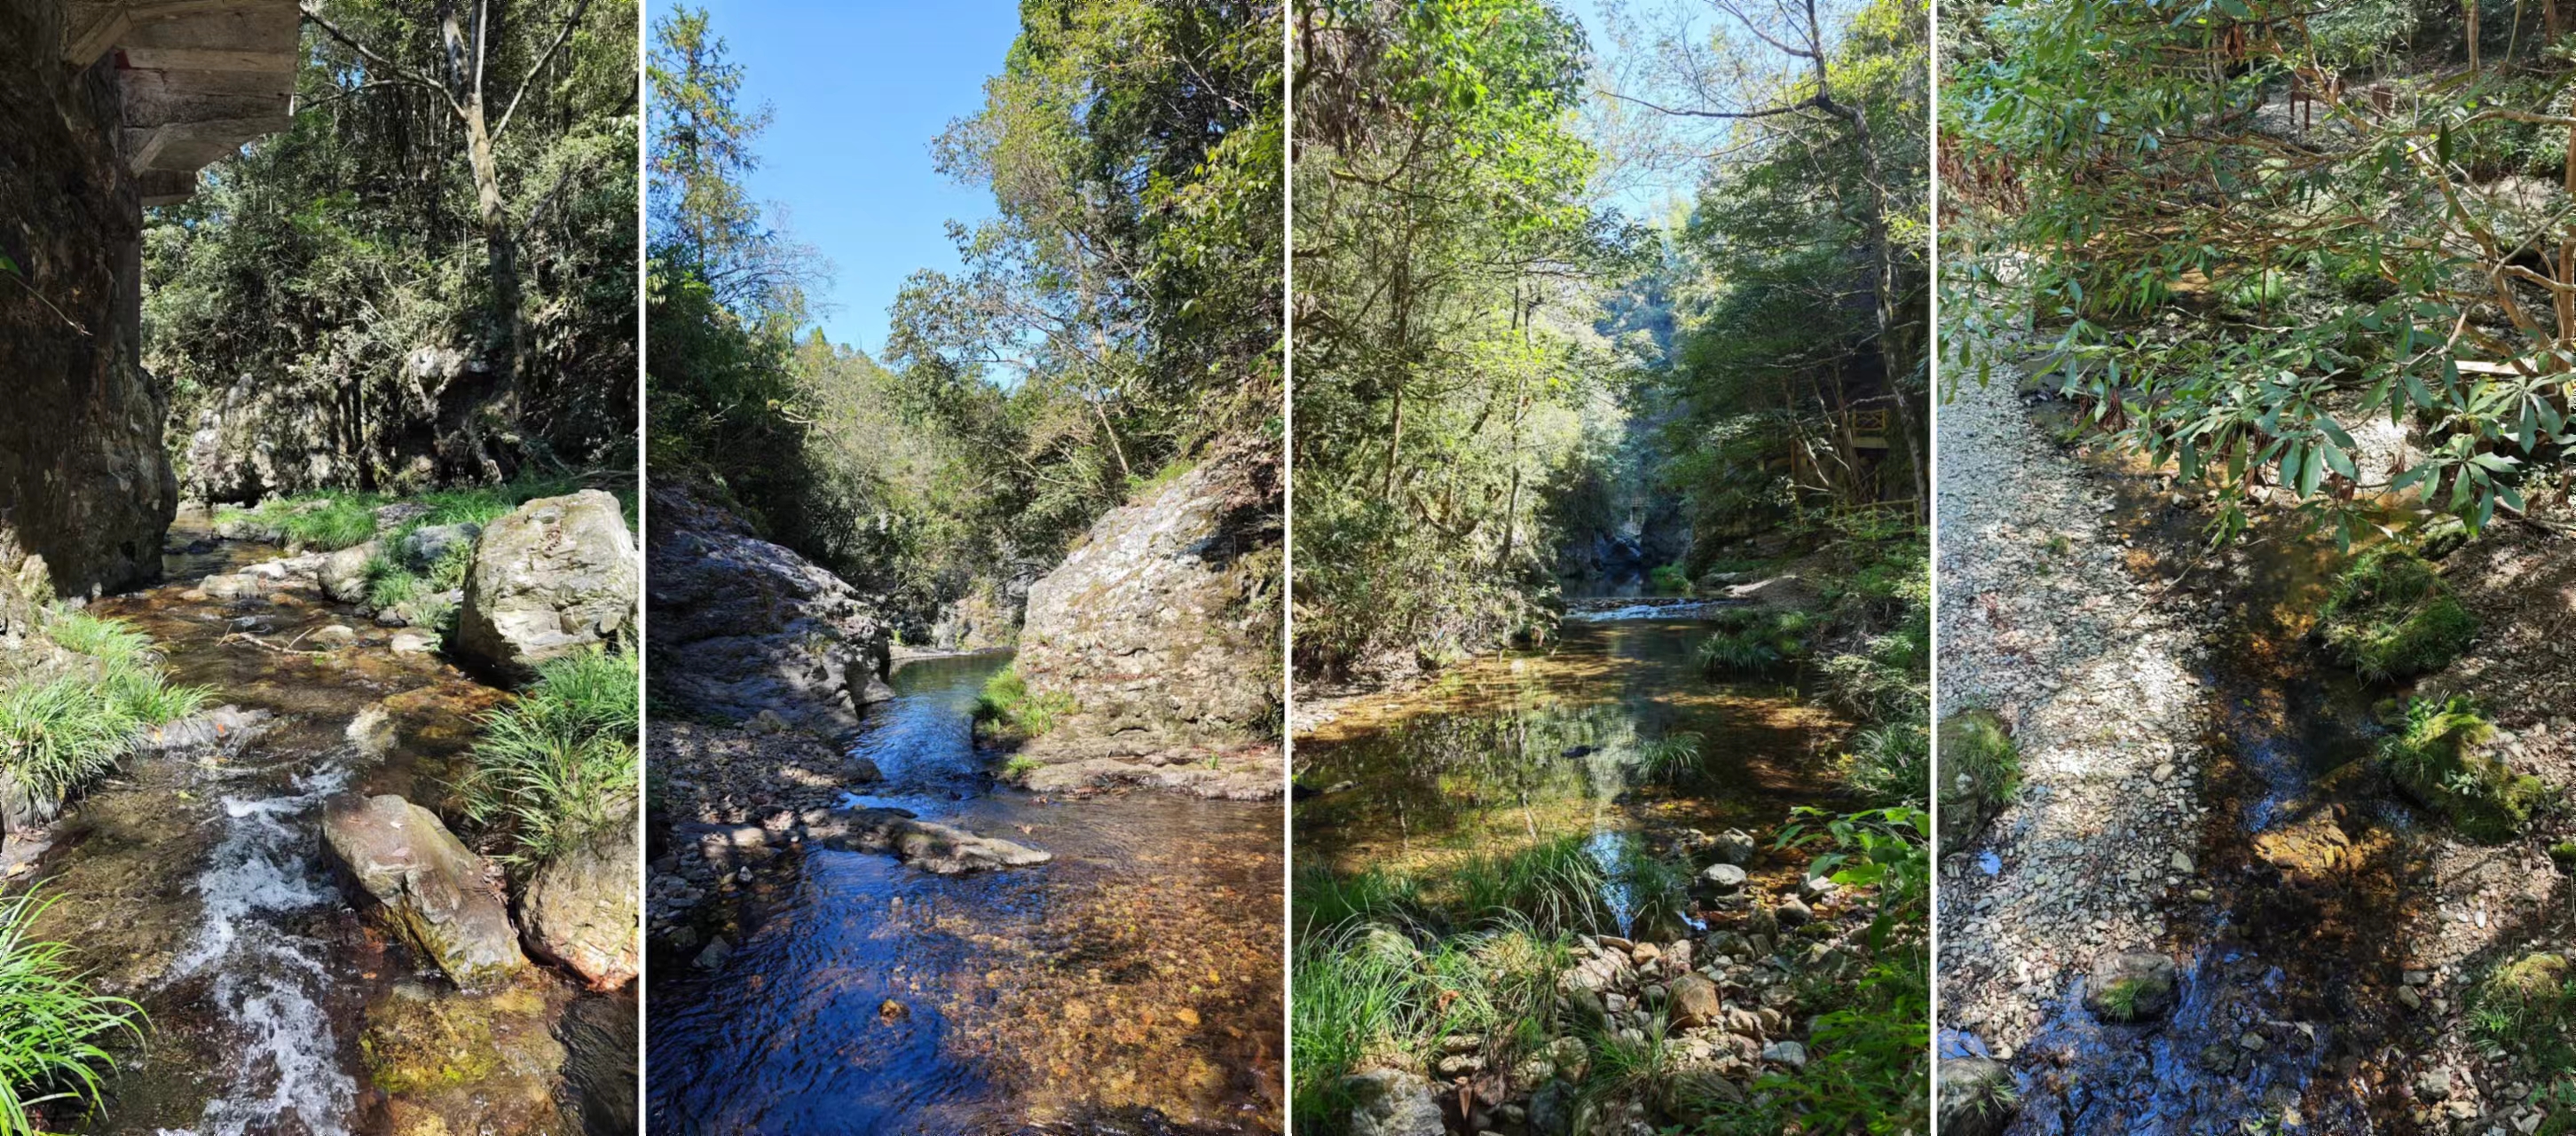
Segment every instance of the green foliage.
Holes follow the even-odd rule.
[[[1649,572],[1649,583],[1656,593],[1669,595],[1686,594],[1691,591],[1690,580],[1683,566],[1678,564],[1664,564],[1656,567]]]
[[[2137,1020],[2137,1002],[2145,986],[2144,981],[2134,978],[2123,978],[2113,982],[2102,991],[2100,1001],[2107,1019],[2116,1022],[2131,1022]]]
[[[1079,709],[1072,696],[1061,692],[1032,692],[1014,664],[994,674],[986,683],[979,695],[973,716],[978,725],[1009,737],[1032,738],[1051,732],[1059,723]]]
[[[96,994],[81,978],[69,944],[33,940],[32,927],[52,904],[32,888],[0,901],[0,1005],[9,1009],[0,1022],[0,1136],[32,1136],[43,1131],[30,1110],[52,1101],[85,1102],[93,1108],[103,1103],[99,1073],[115,1064],[105,1045],[121,1032],[137,1042],[143,1041],[143,1012],[133,1001]]]
[[[0,761],[41,803],[50,809],[109,771],[131,750],[142,732],[195,714],[209,698],[207,690],[168,683],[149,639],[123,622],[76,611],[57,611],[44,624],[48,636],[67,649],[88,657],[86,662],[51,677],[23,676],[0,690]]]
[[[1744,677],[1767,675],[1802,660],[1809,650],[1811,636],[1821,623],[1814,614],[1802,609],[1782,609],[1724,608],[1711,622],[1718,625],[1696,651],[1700,666],[1713,675]]]
[[[466,29],[485,57],[467,72],[486,76],[501,242],[487,229],[459,110],[430,86],[387,79],[392,67],[443,78],[450,74],[435,9],[397,0],[332,0],[326,18],[387,62],[371,62],[308,19],[302,26],[295,116],[285,130],[214,164],[193,199],[146,211],[143,359],[170,387],[173,457],[185,481],[196,479],[185,444],[200,415],[237,391],[270,390],[315,420],[315,434],[352,444],[328,483],[385,490],[414,490],[427,481],[482,480],[502,471],[557,461],[630,463],[635,434],[636,4],[631,0],[593,0],[558,48],[553,46],[581,0],[492,0],[487,25]],[[429,381],[430,406],[411,360],[420,348],[460,351],[474,363],[451,382]],[[280,461],[272,494],[316,489],[309,473]],[[483,454],[434,452],[430,415],[447,435],[472,440]],[[509,281],[496,268],[495,247],[508,249]]]
[[[2001,718],[1989,710],[1967,710],[1950,716],[1941,723],[1940,758],[1940,852],[1946,855],[1964,851],[2019,787],[2020,755]]]
[[[2430,564],[2408,552],[2380,549],[2368,552],[2338,579],[2320,614],[2319,629],[2328,646],[2367,677],[2375,679],[2404,678],[2440,670],[2465,650],[2479,631],[2479,620],[2458,601]]]
[[[2493,735],[2493,726],[2468,698],[2455,697],[2448,700],[2410,699],[2401,730],[2383,741],[2379,759],[2393,780],[2412,798],[2440,812],[2464,834],[2481,841],[2498,842],[2512,838],[2554,794],[2538,777],[2517,773],[2480,747]]]
[[[217,513],[218,522],[245,522],[274,535],[278,542],[322,551],[334,551],[365,543],[377,534],[376,509],[386,502],[380,495],[341,491],[329,491],[305,495],[268,498],[252,509],[226,508]]]
[[[2571,1042],[2567,1029],[2576,1015],[2576,981],[2571,981],[2568,960],[2558,953],[2535,952],[2499,965],[2473,987],[2466,1000],[2465,1015],[2471,1036],[2487,1058],[2503,1062],[2522,1073],[2560,1081],[2576,1073],[2576,1042]]]
[[[1485,651],[1546,618],[1534,602],[1618,435],[1614,398],[1623,361],[1584,322],[1598,304],[1582,277],[1614,274],[1642,234],[1585,206],[1599,157],[1576,128],[1584,98],[1586,41],[1579,22],[1543,0],[1446,0],[1390,10],[1361,0],[1331,0],[1305,12],[1295,197],[1299,303],[1296,414],[1298,613],[1293,665],[1303,675],[1400,668]]]
[[[2382,520],[2388,494],[2481,531],[2499,512],[2522,513],[2556,497],[2568,458],[2567,369],[2552,357],[2574,333],[2528,249],[2556,247],[2565,201],[2547,187],[2568,172],[2560,115],[2571,59],[2503,17],[2501,51],[2461,68],[2455,28],[2441,28],[2438,50],[2418,40],[2417,23],[2434,9],[2383,0],[2319,11],[2276,0],[2185,8],[2095,0],[2035,0],[1999,5],[1941,104],[1964,184],[1944,199],[1963,208],[1943,274],[1958,356],[1944,374],[1991,378],[2013,328],[2035,321],[2052,349],[2045,368],[2080,409],[2084,428],[2213,492],[2213,540],[2239,536],[2274,489],[2303,524],[2348,546]],[[2406,470],[2366,471],[2352,432],[2382,416],[2423,452]],[[2370,96],[2319,100],[2302,110],[2294,157],[2283,157],[2284,91],[2369,82]],[[2504,180],[2508,173],[2543,175],[2529,193]]]
[[[628,819],[635,813],[640,725],[638,657],[631,651],[612,653],[589,651],[541,664],[538,678],[517,700],[485,716],[473,754],[473,767],[460,784],[467,816],[505,846],[499,859],[524,875]]]

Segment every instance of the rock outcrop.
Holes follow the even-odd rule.
[[[611,990],[633,980],[639,972],[640,905],[636,890],[640,873],[635,829],[631,823],[606,830],[540,868],[521,900],[525,942],[536,955],[562,963],[581,975],[596,990]]]
[[[533,500],[487,527],[478,540],[464,590],[456,643],[461,658],[515,681],[527,681],[544,662],[610,643],[632,625],[640,588],[638,554],[615,497],[595,489],[566,496]]]
[[[417,346],[404,356],[395,387],[403,398],[351,398],[343,395],[360,378],[324,368],[245,376],[220,393],[210,393],[195,407],[195,422],[176,425],[189,431],[180,481],[187,498],[237,503],[350,485],[370,485],[401,492],[490,478],[490,443],[481,422],[509,391],[495,361],[456,346]]]
[[[1040,763],[1165,765],[1153,759],[1180,750],[1267,738],[1275,734],[1279,712],[1278,591],[1281,583],[1276,459],[1249,447],[1222,450],[1159,488],[1104,516],[1058,567],[1031,587],[1015,666],[1033,694],[1066,698],[1074,708],[1053,730],[1023,747],[1024,754]]]
[[[472,990],[502,980],[527,965],[502,897],[499,873],[488,860],[469,851],[430,811],[392,794],[368,797],[342,792],[324,802],[323,833],[326,847],[352,878],[377,903],[397,933],[459,985]]]
[[[650,498],[648,667],[657,699],[681,714],[741,721],[770,709],[790,726],[833,737],[857,729],[862,707],[892,695],[883,678],[891,665],[888,622],[845,581],[792,551],[759,537],[743,519],[696,490],[673,483],[654,483]]]

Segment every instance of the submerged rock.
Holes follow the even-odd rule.
[[[555,1090],[568,1053],[551,1031],[555,1016],[546,998],[528,984],[515,984],[485,996],[443,991],[415,982],[402,982],[369,1004],[358,1045],[369,1086],[386,1094],[386,1111],[395,1119],[389,1130],[402,1133],[538,1133],[561,1131]]]
[[[324,802],[323,831],[325,846],[361,888],[378,903],[398,934],[463,988],[478,988],[502,980],[526,965],[501,896],[497,872],[487,859],[471,853],[430,811],[392,794],[369,797],[341,792]]]
[[[566,496],[533,500],[487,527],[478,542],[463,592],[455,646],[462,658],[516,681],[529,681],[541,663],[611,642],[632,625],[640,589],[640,559],[615,497],[595,489]]]
[[[979,836],[960,828],[919,820],[906,810],[882,808],[833,811],[831,822],[815,833],[830,845],[857,850],[892,852],[910,866],[943,875],[1050,863],[1053,854],[1003,840]]]
[[[593,990],[608,991],[635,979],[639,971],[640,913],[635,884],[640,875],[636,835],[632,822],[606,829],[542,867],[531,881],[521,903],[527,946],[536,955],[562,963],[581,975]]]
[[[1420,1076],[1400,1070],[1380,1068],[1346,1077],[1341,1088],[1353,1102],[1348,1127],[1349,1136],[1445,1136],[1447,1129],[1429,1082]]]

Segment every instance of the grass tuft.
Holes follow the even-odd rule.
[[[1988,710],[1969,710],[1948,717],[1940,728],[1940,852],[1946,856],[1964,850],[2019,788],[2020,754],[2000,717]]]
[[[988,680],[979,696],[974,713],[975,722],[995,733],[1022,738],[1038,737],[1050,732],[1078,708],[1072,696],[1060,693],[1039,694],[1030,690],[1014,664],[996,673]]]
[[[2337,582],[2321,612],[2319,630],[2329,648],[2368,678],[2377,681],[2425,674],[2447,667],[2477,636],[2480,621],[2459,602],[2429,563],[2409,552],[2377,549],[2363,556]]]
[[[0,1103],[0,1136],[41,1132],[30,1110],[56,1100],[81,1101],[94,1108],[102,1103],[99,1071],[114,1068],[114,1059],[102,1044],[121,1031],[141,1042],[144,1012],[132,1001],[95,994],[74,970],[68,944],[32,940],[31,927],[52,903],[31,890],[0,901],[0,1009]]]
[[[591,651],[542,664],[537,680],[517,701],[485,717],[483,736],[473,750],[474,767],[461,785],[468,816],[507,845],[500,859],[517,871],[530,872],[633,814],[639,729],[638,660],[635,653]]]
[[[2468,698],[2455,697],[2448,700],[2410,699],[2400,732],[2382,742],[2380,758],[2384,769],[2408,796],[2442,813],[2466,836],[2489,843],[2512,839],[2551,794],[2548,785],[2535,776],[2516,774],[2501,761],[2478,750],[2494,734],[2493,726]]]

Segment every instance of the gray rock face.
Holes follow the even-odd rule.
[[[492,445],[480,432],[483,412],[501,401],[507,388],[493,362],[456,346],[432,344],[411,349],[398,369],[376,375],[352,374],[327,368],[275,371],[246,377],[197,404],[183,457],[182,485],[190,499],[243,502],[356,483],[411,490],[444,483],[489,480],[501,472],[489,463]],[[371,397],[349,397],[348,390],[364,386]]]
[[[1982,1057],[1955,1057],[1941,1059],[1936,1076],[1937,1090],[1938,1130],[1948,1136],[2001,1136],[2017,1109],[2013,1091],[2014,1081],[2005,1063]]]
[[[846,582],[794,552],[755,535],[746,521],[688,487],[658,482],[651,489],[648,550],[652,634],[646,648],[655,697],[682,711],[740,720],[771,709],[788,725],[832,736],[856,729],[862,706],[885,696],[891,637],[885,619]]]
[[[1375,1069],[1346,1078],[1342,1088],[1355,1100],[1347,1127],[1351,1136],[1445,1136],[1446,1127],[1429,1083],[1418,1075],[1394,1069]]]
[[[632,623],[640,588],[641,563],[614,496],[595,489],[566,496],[533,500],[488,527],[478,541],[462,597],[456,646],[465,659],[520,682],[532,678],[539,664],[612,641]]]
[[[960,828],[919,820],[905,810],[882,808],[833,811],[830,822],[813,830],[826,844],[853,850],[892,852],[909,865],[935,874],[948,875],[1048,863],[1053,854],[1004,840],[979,836]]]
[[[491,985],[527,965],[503,902],[494,866],[465,848],[430,811],[391,794],[369,797],[343,792],[324,802],[323,832],[326,848],[379,906],[398,934],[461,986],[470,989]]]
[[[1062,725],[1026,750],[1041,761],[1059,750],[1096,758],[1106,752],[1143,755],[1182,745],[1246,737],[1275,722],[1279,694],[1276,601],[1280,565],[1276,459],[1226,449],[1168,484],[1104,516],[1061,564],[1030,588],[1016,665],[1032,692],[1068,695],[1077,709]]]
[[[640,910],[636,886],[640,871],[635,828],[632,823],[606,830],[540,869],[520,902],[527,946],[534,954],[560,962],[581,975],[597,991],[612,990],[634,979],[639,972]]]

